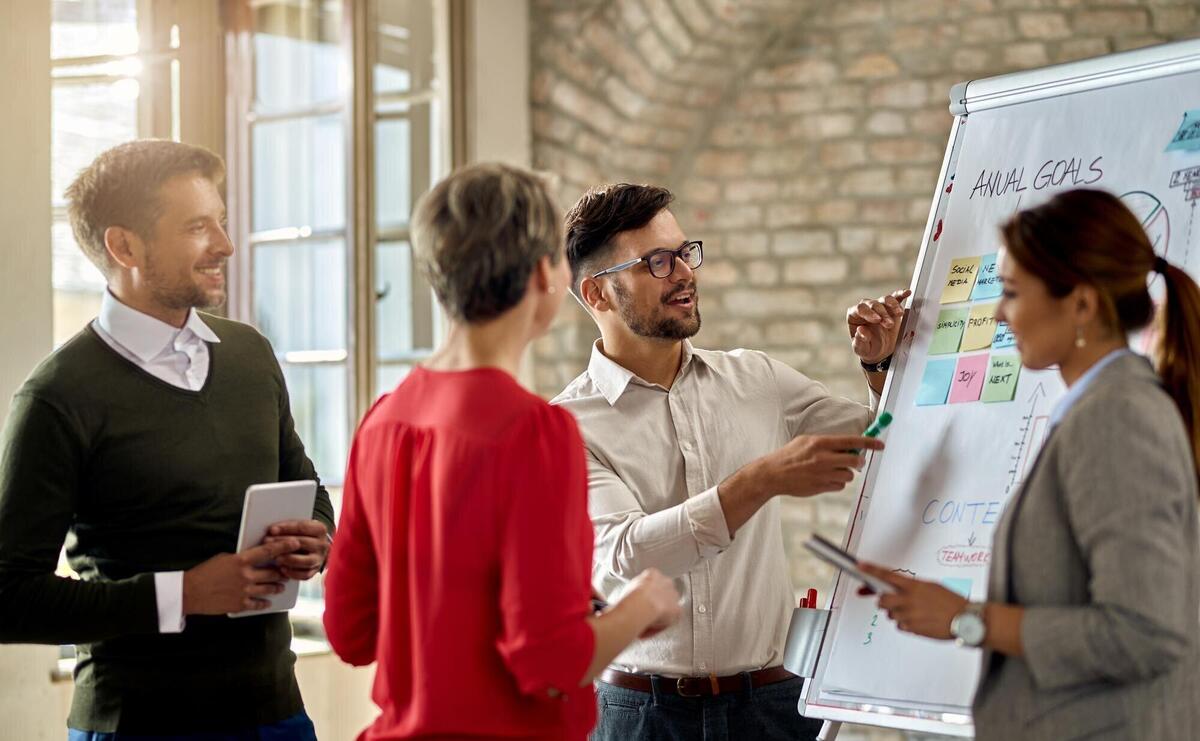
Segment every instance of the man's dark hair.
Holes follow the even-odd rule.
[[[599,264],[610,252],[613,238],[620,233],[644,227],[660,212],[672,203],[674,196],[668,189],[656,186],[619,183],[595,187],[588,190],[569,211],[565,218],[567,255],[572,272],[571,290],[579,297],[579,284],[583,277],[605,268]]]

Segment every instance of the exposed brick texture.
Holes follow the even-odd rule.
[[[705,240],[707,262],[698,273],[704,326],[695,342],[709,348],[755,347],[797,367],[838,393],[865,400],[866,390],[848,346],[843,310],[851,301],[909,285],[951,122],[946,93],[955,82],[1200,35],[1199,0],[550,0],[531,1],[533,142],[535,166],[559,174],[559,198],[565,208],[589,185],[620,180],[663,184],[677,192],[675,212],[688,236]],[[551,396],[585,367],[596,327],[578,306],[569,301],[553,332],[536,344],[532,359],[538,391]],[[827,585],[831,574],[796,546],[813,529],[835,537],[843,532],[853,498],[850,490],[785,506],[785,534],[796,588]],[[857,730],[840,738],[900,738],[894,734]]]

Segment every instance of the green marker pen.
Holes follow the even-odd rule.
[[[863,434],[864,437],[875,438],[879,436],[888,426],[893,420],[893,416],[890,412],[884,411],[870,424]],[[856,449],[852,451],[856,455],[862,455],[861,450]]]

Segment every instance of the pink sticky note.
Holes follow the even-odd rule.
[[[958,361],[952,381],[949,396],[949,403],[975,402],[979,400],[986,377],[986,373],[988,366],[988,354],[983,354],[961,357]]]

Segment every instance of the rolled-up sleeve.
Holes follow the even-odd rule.
[[[542,697],[552,688],[568,696],[577,690],[594,654],[595,638],[589,622],[591,589],[589,579],[592,550],[592,529],[587,514],[587,477],[582,443],[574,420],[565,409],[549,408],[539,411],[530,425],[512,440],[513,484],[501,542],[500,597],[502,628],[497,643],[498,650],[522,693]]]
[[[609,574],[628,581],[647,568],[654,567],[672,578],[686,573],[702,560],[719,554],[732,543],[716,486],[689,497],[683,503],[652,513],[645,512],[639,504],[637,496],[619,476],[589,451],[588,456],[589,507],[596,538],[593,572],[597,582]]]
[[[1105,420],[1072,419],[1069,433],[1078,454],[1065,457],[1059,467],[1064,504],[1073,533],[1088,565],[1090,603],[1085,605],[1030,607],[1025,610],[1021,626],[1024,658],[1039,689],[1060,689],[1095,681],[1126,682],[1150,679],[1169,670],[1185,655],[1196,633],[1197,615],[1188,607],[1189,581],[1198,565],[1190,561],[1186,517],[1194,518],[1191,456],[1169,453],[1179,448],[1163,430],[1177,420],[1159,420],[1130,400],[1107,407]]]
[[[777,387],[786,425],[791,437],[803,434],[834,434],[855,435],[861,433],[870,421],[879,398],[874,392],[870,392],[870,407],[847,398],[831,395],[826,387],[787,365],[772,358],[767,358]]]

